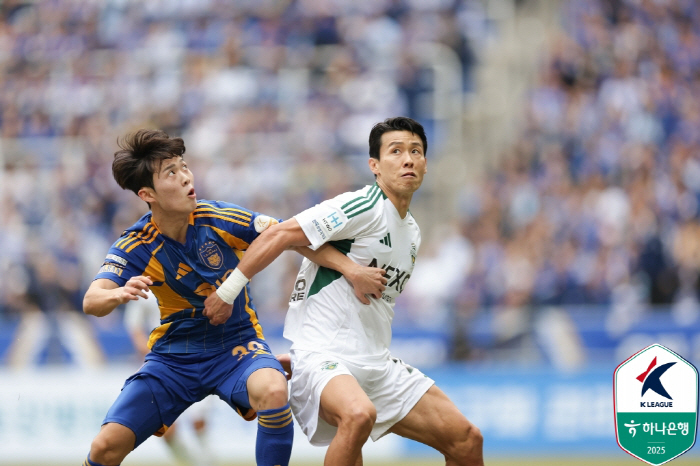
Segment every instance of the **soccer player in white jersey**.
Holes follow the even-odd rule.
[[[313,445],[329,445],[324,465],[362,465],[361,449],[369,436],[375,441],[387,433],[393,433],[428,445],[443,453],[447,466],[483,466],[483,440],[480,432],[433,382],[418,370],[391,356],[389,350],[394,304],[412,273],[421,240],[420,231],[409,210],[412,195],[420,186],[427,169],[427,140],[422,126],[411,118],[399,117],[388,119],[374,126],[369,135],[369,166],[377,182],[356,192],[342,194],[298,214],[294,218],[271,227],[254,241],[237,267],[217,291],[206,298],[204,314],[215,324],[225,321],[232,310],[230,304],[251,277],[268,265],[289,246],[309,246],[315,250],[327,241],[360,265],[370,265],[384,269],[387,282],[381,296],[366,297],[364,305],[355,298],[352,285],[339,274],[305,260],[297,278],[285,324],[284,336],[291,340],[291,407],[299,424]]]

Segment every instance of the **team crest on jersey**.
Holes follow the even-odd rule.
[[[321,366],[321,370],[333,370],[337,368],[338,366],[338,362],[328,361],[324,361]]]
[[[213,269],[220,269],[223,264],[223,255],[216,242],[212,241],[206,241],[199,249],[199,254],[202,261],[208,266]]]
[[[411,248],[410,253],[412,261],[412,265],[415,265],[415,263],[417,255],[417,248],[415,243],[411,243]]]

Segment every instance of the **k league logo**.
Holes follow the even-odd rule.
[[[657,363],[657,359],[655,356],[645,372],[639,375],[636,379],[643,383],[641,395],[643,397],[646,392],[650,389],[654,392],[672,401],[672,398],[663,386],[660,377],[671,367],[677,363],[675,361],[664,364],[654,369]]]
[[[617,367],[614,374],[614,398],[616,435],[619,446],[628,453],[643,461],[653,465],[660,465],[672,460],[689,450],[695,444],[698,409],[698,372],[693,365],[671,350],[658,344],[654,344],[636,353]]]

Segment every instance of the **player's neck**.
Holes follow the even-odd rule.
[[[189,215],[173,214],[165,214],[156,210],[152,211],[152,220],[158,229],[160,233],[170,238],[183,244],[185,244],[187,236],[187,232],[189,224]]]
[[[398,193],[390,189],[378,180],[377,183],[387,197],[392,203],[398,212],[401,218],[404,219],[406,216],[409,209],[412,198],[413,193]]]

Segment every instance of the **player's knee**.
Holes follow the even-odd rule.
[[[260,408],[257,410],[275,409],[280,408],[286,405],[288,401],[287,384],[279,383],[272,383],[263,389],[261,393],[258,394]]]
[[[354,431],[362,434],[368,436],[375,424],[377,415],[376,408],[371,404],[361,404],[350,406],[347,410],[341,417],[341,424],[342,424]]]
[[[90,455],[91,459],[101,464],[109,465],[120,464],[128,453],[128,449],[121,445],[116,441],[105,435],[98,435],[92,442],[90,450]]]

